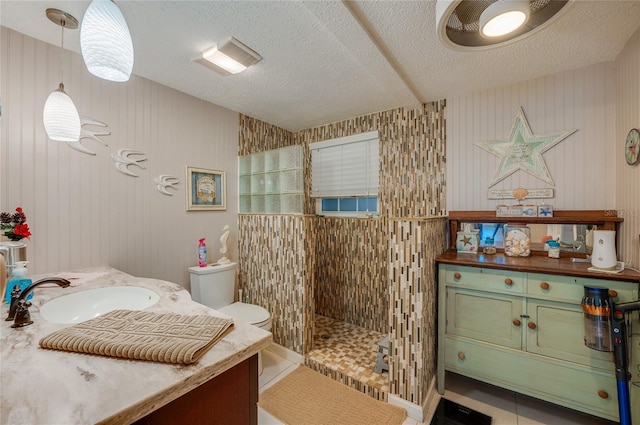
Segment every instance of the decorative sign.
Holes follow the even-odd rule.
[[[478,147],[500,158],[500,162],[497,168],[493,182],[489,186],[493,186],[518,170],[522,170],[552,185],[554,184],[553,180],[544,160],[542,154],[578,130],[571,130],[539,135],[534,135],[525,117],[522,107],[520,107],[512,127],[509,140],[492,140],[473,143]]]
[[[545,199],[554,197],[554,188],[541,188],[539,189],[527,189],[527,194],[525,199]],[[513,195],[513,189],[501,190],[494,190],[488,189],[487,199],[492,200],[515,199],[517,198]]]
[[[224,171],[206,169],[187,166],[187,211],[206,210],[226,210],[226,172]]]

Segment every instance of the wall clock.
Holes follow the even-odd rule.
[[[631,129],[627,136],[626,140],[625,149],[625,154],[626,162],[630,165],[634,165],[638,163],[640,159],[640,131],[635,128]]]

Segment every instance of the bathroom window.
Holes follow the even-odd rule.
[[[356,215],[377,213],[378,205],[379,169],[379,139],[378,132],[369,132],[310,144],[312,164],[312,185],[311,196],[316,199],[316,211],[323,214]]]
[[[303,153],[302,146],[297,145],[256,153],[239,157],[239,213],[302,214],[304,202]]]
[[[325,198],[318,198],[319,206],[318,210],[321,214],[344,213],[343,215],[348,215],[377,214],[378,210],[378,200],[377,196],[366,196],[364,197]]]

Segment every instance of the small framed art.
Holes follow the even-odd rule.
[[[226,171],[221,171],[187,166],[186,171],[187,191],[186,195],[187,211],[216,210],[226,210]]]

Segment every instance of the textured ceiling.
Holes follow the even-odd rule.
[[[136,1],[116,0],[130,26],[135,53],[134,73],[178,90],[293,131],[400,106],[415,107],[421,103],[520,81],[614,59],[640,24],[640,1],[574,0],[565,12],[548,27],[518,42],[502,47],[475,52],[453,51],[442,45],[436,33],[435,1]],[[66,11],[81,20],[90,1],[2,1],[0,5],[0,24],[38,39],[59,45],[60,30],[45,17],[45,9],[51,7]],[[240,40],[258,52],[264,60],[242,73],[223,77],[192,61],[203,50],[232,36]],[[79,35],[77,31],[65,31],[65,47],[79,53]]]

